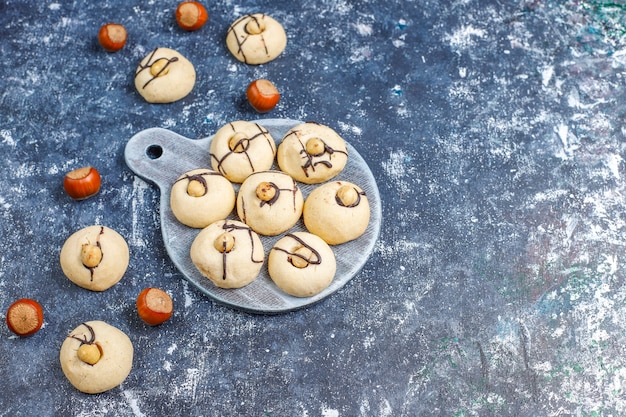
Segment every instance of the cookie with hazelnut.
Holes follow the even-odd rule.
[[[149,103],[170,103],[182,99],[190,93],[195,85],[196,77],[195,69],[192,63],[180,53],[173,49],[158,47],[145,57],[138,66],[135,73],[135,86],[140,95]]]
[[[293,232],[286,235],[274,244],[268,256],[268,271],[272,280],[281,290],[295,297],[308,297],[316,295],[329,286],[335,276],[336,268],[336,261],[333,251],[325,241],[316,235],[305,232]]]
[[[268,130],[259,124],[238,119],[223,126],[217,131],[212,139],[209,150],[211,159],[211,165],[214,170],[219,172],[232,182],[241,183],[252,173],[267,170],[272,167],[276,153],[275,141]]]
[[[75,388],[84,393],[93,394],[101,393],[111,389],[121,384],[129,374],[132,368],[134,349],[131,341],[125,333],[103,321],[89,321],[78,326],[66,337],[60,349],[59,360],[64,374],[68,380]]]
[[[229,27],[226,38],[226,44],[228,49],[236,59],[247,64],[257,65],[269,62],[278,57],[284,50],[287,43],[287,39],[285,31],[282,25],[270,16],[260,13],[247,14],[234,21]]]
[[[195,238],[190,249],[190,258],[201,274],[213,282],[217,287],[230,289],[243,287],[249,284],[257,278],[265,259],[264,249],[260,238],[250,227],[243,223],[235,220],[220,220],[204,228]]]
[[[285,173],[278,171],[265,171],[252,174],[242,184],[237,195],[236,208],[239,218],[256,232],[262,235],[271,236],[277,235],[288,230],[295,225],[301,216],[304,202],[302,193],[295,180]]]
[[[358,238],[366,231],[370,218],[370,206],[365,192],[359,187],[354,184],[344,181],[333,181],[315,188],[308,196],[303,207],[303,219],[306,229],[310,232],[319,236],[330,245],[335,245],[347,242]]]
[[[181,175],[172,186],[170,196],[170,206],[174,215],[181,223],[194,228],[203,228],[216,221],[226,218],[232,211],[235,205],[235,193],[232,183],[218,172],[208,169],[202,168],[189,171]]]
[[[94,291],[103,291],[115,285],[123,276],[129,264],[129,249],[125,240],[118,232],[105,226],[94,225],[82,229],[72,234],[63,244],[60,254],[60,262],[62,270],[68,279],[81,287]]]
[[[333,178],[343,170],[347,162],[348,156],[347,147],[343,138],[330,127],[314,122],[307,122],[295,126],[286,133],[278,147],[277,156],[277,161],[281,170],[287,173],[298,181],[308,184],[318,184]]]

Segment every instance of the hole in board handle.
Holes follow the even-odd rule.
[[[149,158],[153,160],[157,159],[161,157],[163,153],[163,149],[161,146],[157,145],[150,145],[146,150],[146,154]]]

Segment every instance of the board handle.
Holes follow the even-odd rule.
[[[161,128],[151,128],[142,131],[133,136],[126,145],[124,155],[127,166],[136,174],[146,180],[157,184],[160,188],[170,185],[176,178],[171,177],[182,174],[174,172],[171,167],[182,165],[189,165],[184,162],[189,161],[191,164],[198,159],[198,155],[206,152],[206,147],[202,143],[211,139],[209,138],[197,140],[187,138],[169,130]],[[206,165],[210,167],[210,156],[206,154]]]

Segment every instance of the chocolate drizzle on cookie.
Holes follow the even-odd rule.
[[[204,194],[208,193],[208,185],[206,180],[203,176],[211,175],[222,176],[218,173],[213,171],[206,171],[195,174],[191,175],[186,174],[180,178],[175,181],[175,183],[186,180],[189,182],[196,181],[201,184],[204,189]]]
[[[85,326],[89,332],[90,336],[89,340],[87,339],[87,335],[83,335],[83,339],[71,333],[68,337],[72,338],[79,341],[81,345],[86,344],[90,345],[94,343],[95,341],[95,332],[92,326],[88,325],[88,324],[83,322],[81,325]]]
[[[166,64],[144,84],[142,88],[146,88],[151,82],[163,74],[167,70],[171,63],[178,61],[178,57],[173,57],[169,58],[165,57],[160,57],[154,58],[159,48],[155,48],[149,56],[145,65],[143,65],[140,63],[135,75],[135,79],[143,70],[149,70],[157,62],[161,60],[167,60]]]
[[[259,207],[269,206],[270,207],[278,202],[281,196],[281,192],[289,192],[292,196],[292,200],[293,212],[296,213],[298,209],[297,206],[297,198],[299,189],[296,181],[292,179],[293,188],[281,188],[273,182],[267,182],[273,190],[275,194],[269,200],[265,200],[258,198],[259,203]],[[246,223],[247,214],[246,209],[246,199],[242,197],[241,201],[242,221]]]
[[[260,207],[262,207],[266,205],[272,206],[280,197],[280,193],[282,190],[273,182],[269,182],[269,186],[274,190],[272,198],[268,200],[266,200],[260,199]]]
[[[356,207],[360,204],[361,200],[361,197],[367,196],[366,195],[365,191],[360,191],[360,192],[355,188],[352,189],[354,190],[356,197],[356,201],[353,203],[349,204],[345,204],[344,202],[338,194],[335,195],[335,200],[338,205],[344,207],[348,208],[352,208]]]
[[[297,208],[296,205],[296,198],[298,189],[296,181],[294,179],[292,188],[279,188],[274,182],[268,182],[275,191],[274,195],[271,199],[267,201],[261,200],[259,206],[262,207],[266,205],[272,206],[274,204],[278,201],[282,192],[290,192],[292,195],[292,204],[295,212]]]
[[[249,62],[243,49],[245,42],[253,36],[260,36],[266,55],[269,55],[267,43],[262,33],[254,34],[248,32],[247,26],[250,21],[254,21],[260,28],[262,25],[262,21],[265,16],[264,14],[258,19],[256,15],[246,14],[235,21],[229,28],[228,32],[233,34],[237,42],[238,48],[237,53],[240,54],[245,64]],[[243,26],[243,31],[238,31],[238,26]]]
[[[226,232],[231,233],[237,230],[247,231],[248,236],[250,240],[251,244],[250,261],[253,263],[264,263],[264,258],[258,260],[254,258],[255,246],[252,228],[245,226],[240,226],[236,224],[226,222],[222,225],[222,229]],[[227,278],[227,259],[229,251],[224,250],[222,253],[222,260],[223,272],[222,279],[225,281]]]
[[[78,359],[82,362],[90,366],[96,365],[103,355],[102,347],[95,341],[96,337],[93,327],[83,322],[82,325],[86,327],[89,333],[89,338],[83,332],[82,338],[70,333],[69,337],[81,342],[76,351]]]
[[[297,137],[302,148],[299,152],[305,162],[300,166],[305,176],[309,178],[309,171],[315,171],[317,166],[320,165],[330,169],[334,166],[331,161],[336,154],[342,154],[348,157],[348,153],[346,151],[334,149],[327,144],[323,139],[318,139],[322,145],[321,149],[317,152],[311,153],[307,150],[307,146],[300,138],[301,130],[292,130],[289,134]],[[328,159],[323,159],[326,155]],[[311,121],[306,123],[312,123]]]
[[[291,261],[291,257],[296,257],[301,259],[305,261],[309,264],[318,265],[322,263],[322,258],[320,253],[302,239],[295,235],[291,233],[287,233],[285,236],[293,239],[298,242],[301,246],[311,251],[313,257],[306,258],[296,251],[291,251],[280,247],[274,246],[271,250],[277,250],[286,253]]]
[[[309,176],[308,172],[310,168],[310,170],[315,171],[316,167],[320,165],[324,166],[329,169],[333,167],[332,162],[330,161],[335,153],[339,153],[343,154],[347,156],[347,152],[333,149],[324,142],[324,149],[321,153],[313,155],[309,154],[304,147],[299,153],[304,156],[305,162],[301,167],[303,171],[307,177]],[[328,160],[323,160],[317,159],[324,156],[324,155],[328,155]]]
[[[104,257],[104,252],[102,251],[102,247],[100,241],[100,239],[104,232],[104,227],[102,226],[100,227],[100,231],[98,234],[96,238],[95,246],[100,250],[101,254],[101,258],[97,265],[93,266],[88,266],[83,263],[83,266],[89,270],[90,272],[90,281],[93,282],[95,273],[95,269],[99,266],[102,261]],[[91,243],[87,243],[88,246]]]
[[[255,123],[259,131],[250,137],[245,137],[240,139],[232,146],[231,146],[229,151],[220,158],[212,152],[210,155],[211,159],[217,161],[217,169],[222,175],[227,176],[228,174],[223,165],[227,159],[234,155],[239,155],[243,154],[247,160],[252,173],[256,171],[249,152],[254,141],[258,141],[264,139],[272,151],[273,154],[274,150],[273,146],[274,142],[269,133],[269,131],[261,126]],[[237,133],[234,124],[230,123],[233,133]]]

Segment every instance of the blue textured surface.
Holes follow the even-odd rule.
[[[623,415],[626,411],[624,245],[626,234],[624,147],[626,20],[620,1],[585,0],[247,1],[221,0],[208,5],[209,23],[197,33],[182,32],[173,20],[176,1],[4,1],[0,4],[0,244],[0,315],[17,297],[33,297],[43,304],[46,317],[43,329],[30,339],[15,338],[4,325],[0,330],[0,414],[9,416],[54,414],[84,416],[414,416]],[[380,188],[384,219],[379,242],[364,269],[337,294],[305,310],[274,316],[249,315],[214,303],[184,281],[164,251],[158,216],[159,190],[135,176],[123,161],[126,140],[146,128],[163,127],[190,138],[207,137],[230,120],[258,118],[242,97],[248,82],[261,76],[275,81],[284,96],[270,117],[318,121],[338,130],[368,162]],[[105,320],[126,332],[137,349],[132,373],[120,387],[94,397],[75,391],[64,378],[58,362],[58,351],[66,334],[84,320]],[[68,282],[57,261],[61,245],[73,230],[96,223],[111,226],[127,238],[131,252],[130,268],[120,283],[104,293],[91,293]],[[169,105],[149,105],[134,91],[133,74],[138,62],[157,45],[177,49],[195,64],[199,80],[189,97]],[[278,60],[255,68],[243,65],[230,56],[223,42],[228,25],[243,13],[262,11],[284,24],[289,46]],[[134,298],[145,286],[159,286],[172,294],[177,310],[169,322],[157,328],[146,327],[136,316]],[[104,177],[99,195],[83,202],[70,201],[61,188],[64,172],[92,163]],[[125,24],[130,37],[124,50],[105,54],[95,41],[98,27],[109,20]]]

